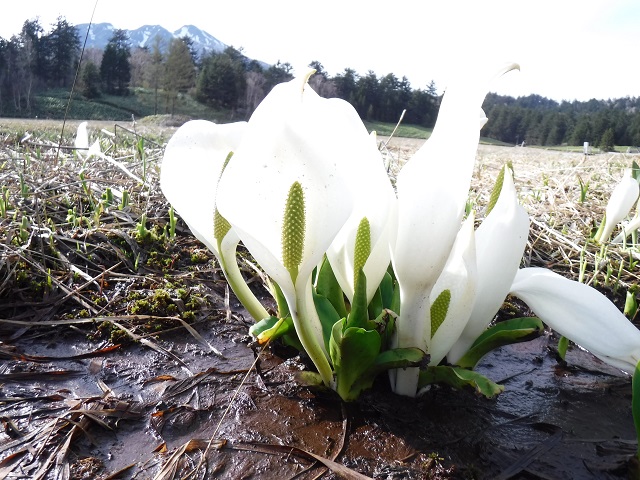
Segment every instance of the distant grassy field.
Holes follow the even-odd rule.
[[[65,117],[74,120],[115,121],[130,121],[158,115],[170,115],[172,108],[170,101],[161,90],[157,92],[151,89],[133,88],[128,96],[103,95],[91,101],[78,94],[74,95],[68,108],[69,92],[63,89],[53,89],[35,95],[30,109],[18,112],[5,108],[0,117],[40,119],[61,119]],[[228,110],[215,109],[198,102],[189,94],[179,94],[173,106],[173,116],[178,117],[183,121],[190,119],[207,119],[221,124],[233,121],[248,120],[248,113],[235,113]],[[394,136],[399,138],[428,139],[433,129],[422,126],[402,123],[396,128],[396,123],[389,123],[374,121],[364,121],[365,125],[369,131],[376,131],[379,136],[388,137],[395,131]],[[558,146],[532,147],[537,148],[576,152],[582,152],[583,146]],[[481,137],[480,142],[488,145],[511,146],[513,145],[486,137]],[[615,146],[615,152],[626,153],[639,153],[636,148],[631,149],[626,146]],[[600,153],[599,149],[591,146],[591,153]]]
[[[67,118],[89,120],[113,120],[122,121],[131,120],[132,116],[139,118],[157,114],[171,114],[171,105],[160,90],[156,98],[154,90],[137,88],[132,90],[132,94],[127,96],[104,95],[92,100],[86,99],[80,95],[74,95],[67,113]],[[30,110],[15,111],[6,109],[1,116],[47,119],[60,119],[64,117],[69,98],[69,92],[63,89],[57,89],[43,92],[34,96]],[[202,118],[219,122],[226,122],[234,119],[229,111],[214,109],[195,101],[190,95],[179,94],[173,109],[174,115],[188,116],[194,118]]]

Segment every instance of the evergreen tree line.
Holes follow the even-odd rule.
[[[146,48],[132,48],[125,30],[116,30],[104,50],[88,49],[84,52],[77,89],[87,98],[97,98],[103,95],[128,95],[133,87],[152,89],[155,95],[156,113],[173,113],[176,100],[180,94],[190,94],[200,102],[216,108],[231,110],[236,118],[247,118],[275,85],[293,78],[291,64],[279,62],[271,66],[249,59],[239,50],[229,46],[224,52],[199,55],[190,38],[172,39],[166,46],[158,36]],[[558,102],[536,95],[516,98],[489,93],[483,106],[490,120],[483,129],[482,135],[513,144],[548,145],[581,145],[586,141],[605,150],[612,149],[614,145],[640,146],[640,99],[592,100],[585,102]],[[81,56],[81,43],[75,27],[60,16],[47,33],[37,20],[26,20],[20,33],[7,40],[0,38],[0,113],[29,116],[34,94],[50,88],[70,88]],[[398,78],[393,73],[378,77],[372,70],[362,76],[349,68],[331,77],[317,60],[308,65],[317,71],[310,79],[311,87],[322,96],[342,98],[351,103],[363,119],[370,121],[396,122],[405,110],[404,123],[432,127],[436,119],[440,101],[434,81],[424,88],[413,89],[406,77]]]
[[[640,146],[640,98],[628,97],[617,99],[562,102],[558,102],[536,95],[516,98],[493,94],[489,94],[483,106],[490,121],[483,128],[482,135],[515,144],[523,142],[527,144],[547,146],[556,145],[582,145],[587,142],[606,151],[612,150],[615,145],[626,146]]]
[[[26,21],[19,35],[14,35],[8,40],[0,38],[0,115],[8,108],[17,114],[29,114],[34,93],[46,88],[68,88],[73,81],[80,51],[80,43],[74,26],[60,16],[46,35],[38,20]]]
[[[132,48],[125,30],[116,30],[104,50],[88,49],[83,54],[77,90],[90,100],[104,95],[128,95],[131,88],[142,87],[155,91],[156,113],[173,113],[177,97],[181,94],[191,94],[200,102],[217,108],[230,110],[239,118],[247,118],[275,85],[293,78],[291,64],[279,62],[271,66],[249,59],[240,51],[230,46],[220,53],[211,52],[200,56],[189,38],[173,39],[166,46],[158,36],[145,48]],[[0,114],[29,116],[35,93],[52,88],[70,88],[81,54],[81,41],[74,26],[60,16],[47,34],[37,19],[26,21],[20,33],[8,40],[0,39]],[[312,87],[322,96],[343,98],[351,103],[365,120],[391,122],[396,122],[406,109],[405,122],[430,127],[435,123],[439,99],[433,82],[424,89],[412,89],[406,77],[399,79],[393,73],[379,78],[372,70],[362,76],[348,68],[333,77],[329,76],[319,61],[313,61],[309,65],[317,70],[310,80]]]

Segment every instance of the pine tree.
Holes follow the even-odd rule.
[[[167,104],[168,108],[170,102],[170,113],[173,115],[175,108],[175,102],[180,92],[185,92],[194,86],[195,78],[195,66],[188,45],[183,41],[179,39],[173,39],[170,43],[165,65],[164,80],[164,85]]]
[[[104,91],[109,94],[120,95],[127,95],[131,74],[129,59],[131,54],[127,31],[117,28],[105,48],[100,68],[100,75]]]
[[[75,73],[75,69],[80,53],[80,43],[75,26],[71,25],[62,17],[58,17],[57,21],[53,24],[53,28],[50,33],[43,38],[43,52],[46,59],[46,67],[48,79],[53,86],[66,87],[70,85]]]
[[[196,89],[196,98],[200,101],[217,107],[235,109],[240,106],[240,102],[244,99],[247,86],[244,64],[244,57],[235,49],[228,47],[224,53],[211,55],[204,60],[201,73],[198,78]]]
[[[614,146],[615,136],[613,128],[607,128],[602,135],[599,142],[598,147],[602,151],[609,152],[614,150]]]
[[[158,92],[162,84],[165,66],[164,63],[165,59],[162,50],[162,39],[158,34],[154,39],[151,45],[151,55],[150,64],[146,72],[147,83],[154,91],[154,114],[158,114]]]
[[[95,63],[89,61],[85,65],[82,71],[81,82],[81,89],[82,93],[86,98],[91,99],[96,98],[100,96],[100,91],[99,87],[101,81],[99,69]]]

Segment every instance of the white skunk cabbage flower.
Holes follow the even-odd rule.
[[[167,144],[161,167],[160,184],[163,193],[187,224],[194,235],[214,253],[232,289],[256,321],[266,318],[270,315],[257,300],[244,281],[236,263],[235,254],[239,239],[237,235],[217,212],[216,205],[216,194],[218,182],[228,158],[238,147],[246,129],[247,123],[216,124],[202,120],[194,120],[186,123],[179,128]]]
[[[476,243],[478,278],[478,289],[474,305],[469,319],[459,339],[455,342],[447,356],[448,362],[455,364],[458,359],[463,356],[477,338],[489,325],[504,302],[520,264],[528,238],[529,228],[529,217],[525,209],[519,204],[510,169],[505,165],[502,186],[499,197],[494,207],[476,230]]]
[[[607,242],[617,224],[623,220],[637,201],[640,190],[637,180],[633,178],[631,169],[625,169],[623,177],[613,190],[605,211],[604,228],[596,234],[595,240],[602,242]]]
[[[79,124],[77,129],[76,136],[74,142],[74,147],[80,151],[84,150],[89,148],[89,140],[87,128],[88,123],[85,121]]]
[[[629,321],[612,302],[592,287],[563,277],[547,269],[541,268],[524,268],[517,272],[510,292],[524,301],[543,322],[559,333],[593,354],[605,362],[626,372],[633,372],[640,359],[640,330]]]
[[[389,246],[396,210],[396,197],[377,146],[375,132],[366,140],[360,135],[354,140],[362,143],[361,147],[362,152],[349,164],[352,171],[348,174],[351,179],[350,186],[353,190],[354,206],[352,214],[327,251],[327,256],[339,284],[345,295],[351,303],[354,295],[356,274],[362,267],[367,283],[367,301],[370,302],[390,264],[390,255]]]
[[[478,81],[472,82],[466,77],[449,87],[445,93],[434,130],[431,136],[402,169],[397,180],[397,235],[391,246],[392,263],[400,286],[401,310],[397,324],[396,347],[413,347],[424,338],[431,339],[430,326],[430,304],[431,292],[446,262],[461,224],[469,189],[479,138],[479,131],[486,121],[481,105],[496,71]],[[397,393],[410,396],[417,395],[418,368],[398,370],[392,389]],[[514,63],[499,68],[498,75],[518,67]],[[426,344],[428,354],[430,345]]]
[[[322,329],[312,298],[312,273],[352,213],[354,201],[351,183],[359,180],[350,177],[350,162],[365,154],[370,161],[379,161],[367,147],[370,143],[367,131],[353,107],[343,100],[322,98],[306,84],[311,73],[276,86],[258,107],[250,119],[244,139],[223,174],[218,189],[217,202],[220,212],[230,223],[252,255],[264,270],[279,286],[287,301],[298,336],[326,385],[333,386],[334,380],[323,338]]]

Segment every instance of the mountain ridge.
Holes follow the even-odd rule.
[[[194,49],[201,55],[210,52],[222,53],[228,46],[212,35],[193,25],[185,25],[173,32],[159,25],[144,25],[134,30],[123,29],[128,35],[131,47],[152,47],[155,38],[159,37],[162,51],[166,51],[170,40],[176,38],[188,37],[192,40]],[[86,48],[104,49],[116,30],[113,24],[104,22],[93,24],[82,24],[75,26],[82,43],[87,38]],[[87,37],[87,29],[89,32]]]

